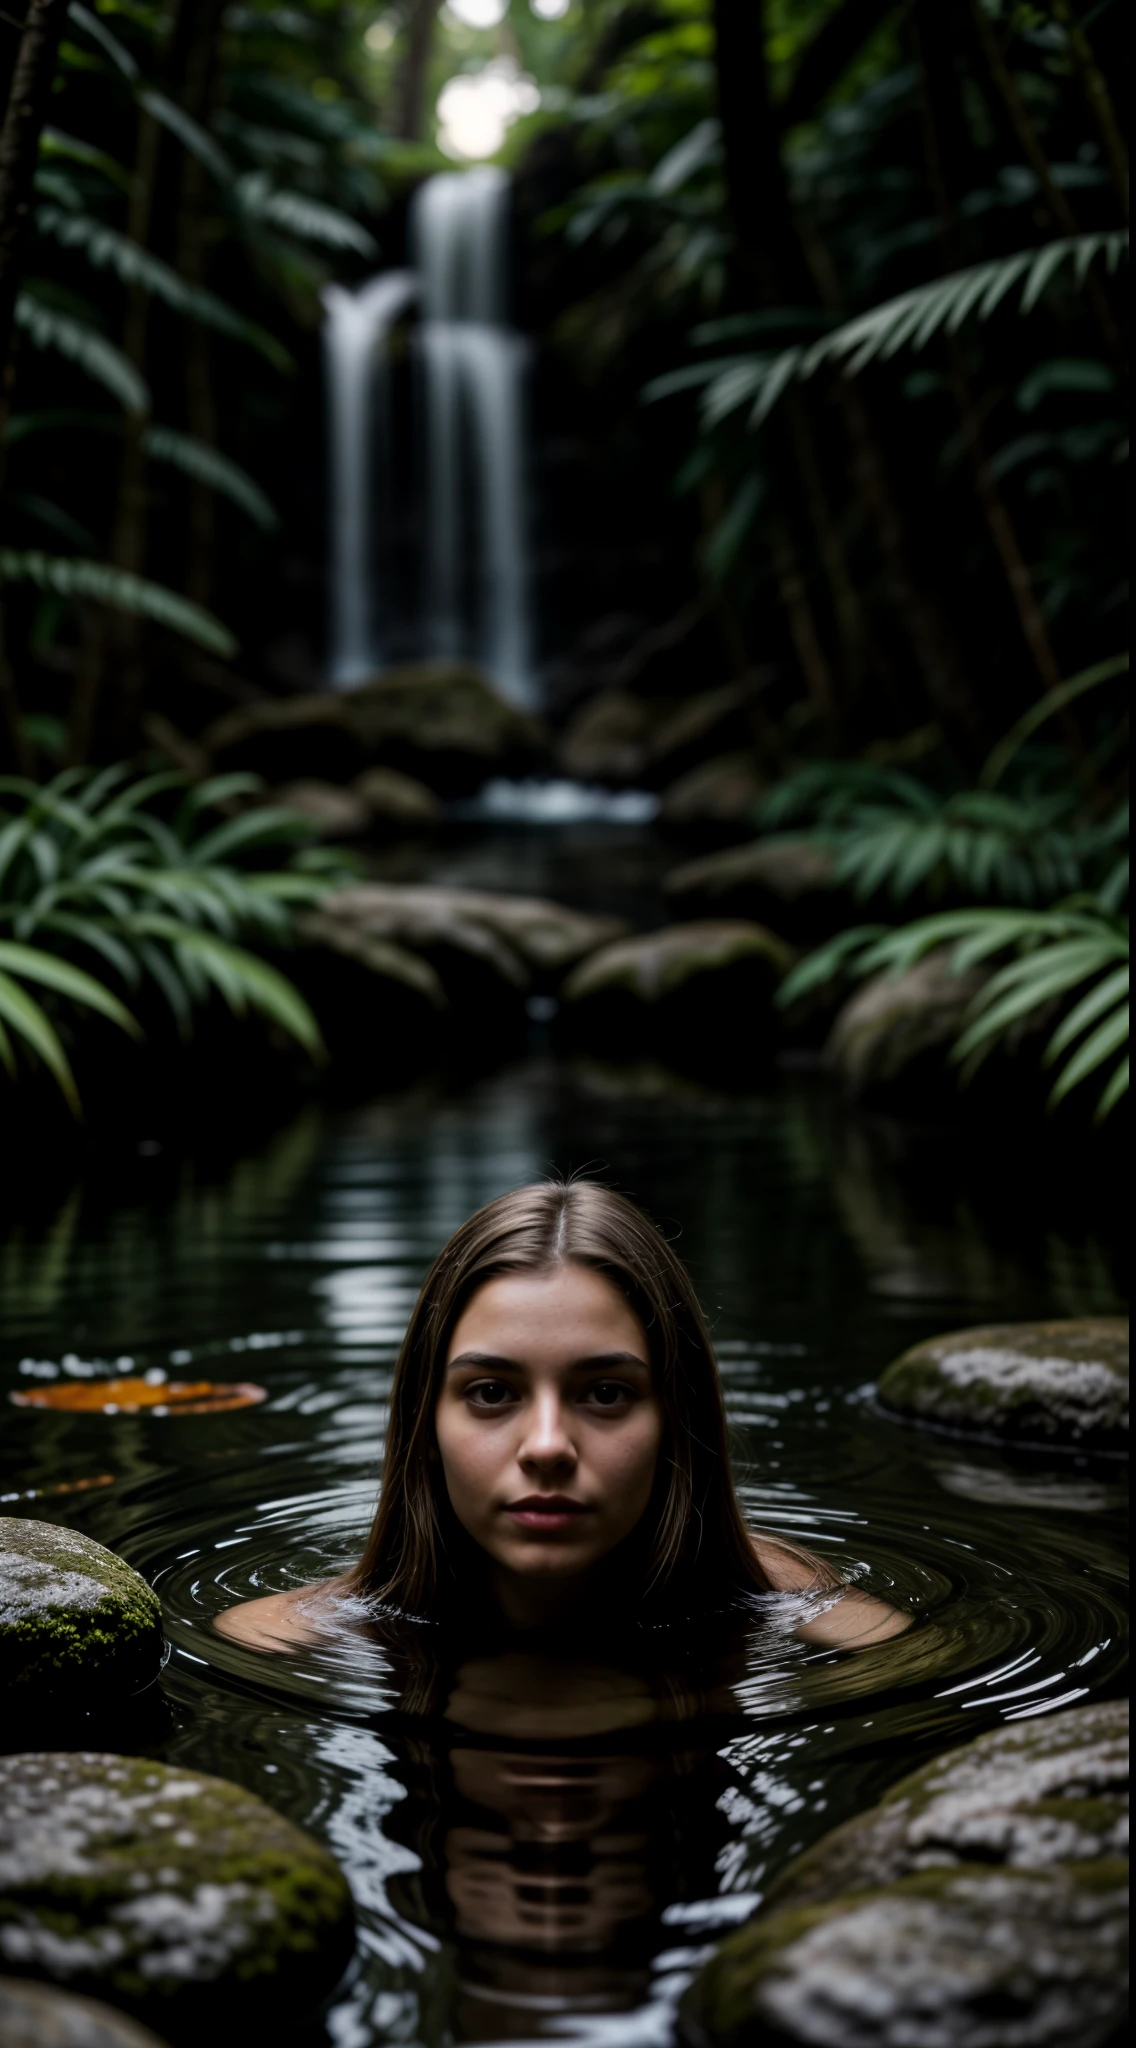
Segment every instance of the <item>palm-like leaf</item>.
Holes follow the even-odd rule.
[[[49,556],[39,551],[0,550],[0,578],[9,583],[30,582],[38,588],[68,598],[87,598],[134,616],[146,617],[222,658],[231,658],[238,645],[227,629],[209,613],[178,594],[134,574],[81,558]]]
[[[152,460],[168,463],[192,478],[227,497],[265,531],[275,530],[279,522],[272,504],[256,482],[241,467],[217,450],[188,436],[165,427],[153,426],[147,430],[145,437],[146,452]]]
[[[45,302],[30,286],[19,293],[15,313],[16,323],[36,348],[55,350],[111,393],[128,412],[143,413],[149,409],[150,397],[147,385],[125,355],[93,327]]]

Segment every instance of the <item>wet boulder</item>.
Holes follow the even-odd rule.
[[[770,919],[782,930],[812,934],[835,929],[849,910],[845,899],[833,890],[833,866],[831,854],[807,837],[775,836],[732,847],[684,863],[666,876],[663,889],[676,907]]]
[[[387,883],[363,883],[326,896],[318,910],[300,920],[303,933],[367,961],[359,942],[389,944],[429,965],[447,996],[456,996],[475,983],[500,993],[525,996],[535,981],[552,979],[625,930],[621,920],[589,915],[549,901],[455,888]]]
[[[652,726],[658,719],[658,707],[623,690],[611,689],[598,692],[577,709],[569,721],[557,749],[558,764],[565,775],[589,785],[595,783],[621,788],[643,783]]]
[[[373,830],[395,832],[432,827],[441,822],[445,809],[433,791],[414,777],[388,767],[372,767],[357,777],[352,787],[366,808],[370,825]]]
[[[743,835],[751,828],[754,809],[766,785],[752,754],[741,752],[717,756],[687,771],[664,790],[659,814],[661,823],[677,832],[735,838]]]
[[[548,759],[549,737],[538,720],[500,696],[480,669],[456,663],[426,663],[390,669],[371,682],[344,694],[344,717],[370,763],[399,770],[446,797],[473,794],[491,776],[524,776],[543,766]]]
[[[725,1942],[688,1991],[683,2008],[684,2039],[729,2048],[773,2040],[809,2042],[815,2048],[909,2048],[1034,2048],[1074,2048],[1107,2040],[1124,2011],[1128,1792],[1128,1703],[1104,1702],[998,1728],[903,1779],[877,1807],[832,1831],[780,1873],[759,1916]]]
[[[728,752],[750,749],[754,744],[753,710],[756,700],[753,684],[736,681],[698,692],[655,720],[647,752],[647,768],[654,785],[666,784],[707,760]]]
[[[222,1780],[136,1758],[97,1754],[40,1752],[0,1758],[0,1970],[39,1978],[121,2005],[176,2041],[201,2041],[210,2022],[229,2027],[310,2006],[335,1984],[351,1949],[353,1918],[350,1891],[335,1861],[323,1847],[252,1795]]]
[[[902,1779],[876,1807],[833,1830],[787,1866],[770,1889],[766,1905],[777,1910],[818,1905],[851,1890],[883,1886],[924,1870],[973,1862],[1036,1869],[1060,1863],[1089,1863],[1128,1854],[1129,1774],[1129,1702],[1104,1701],[998,1727]]]
[[[0,1520],[0,1684],[10,1707],[21,1715],[78,1698],[83,1707],[136,1692],[156,1678],[163,1649],[161,1610],[156,1594],[136,1571],[112,1552],[78,1532],[39,1521],[5,1517]]]
[[[272,793],[271,802],[297,814],[313,825],[323,840],[344,840],[363,837],[371,824],[368,805],[355,790],[315,779],[307,778],[284,784]]]
[[[990,1869],[974,1864],[922,1872],[883,1888],[845,1894],[823,1905],[769,1914],[727,1941],[687,1994],[683,2010],[682,2037],[696,2048],[757,2048],[776,2042],[808,2043],[810,2048],[1097,2048],[1111,2039],[1126,2019],[1127,1863],[1113,1861],[1036,1870]]]
[[[164,2048],[157,2035],[101,2001],[86,1999],[31,1980],[0,1977],[0,2039],[6,2048]]]
[[[882,1373],[877,1390],[882,1406],[912,1422],[1038,1448],[1072,1448],[1083,1451],[1127,1452],[1128,1442],[1129,1372],[1127,1319],[1100,1317],[1073,1320],[983,1327],[936,1337],[910,1348]]]
[[[639,1040],[652,1032],[722,1048],[729,1042],[752,1044],[769,1036],[773,1026],[772,995],[794,958],[793,949],[766,928],[746,922],[721,920],[675,925],[621,939],[600,948],[573,970],[563,985],[562,998],[590,1035]]]
[[[491,775],[524,774],[546,759],[547,738],[538,721],[500,697],[480,670],[460,664],[427,663],[392,669],[356,689],[253,702],[224,715],[201,736],[214,769],[249,769],[275,784],[314,778],[334,783],[347,783],[373,764],[394,768],[445,794],[472,794]]]
[[[865,982],[840,1008],[825,1048],[826,1063],[854,1098],[884,1099],[898,1104],[955,1091],[955,1079],[947,1057],[960,1032],[968,1006],[984,984],[985,973],[977,969],[958,974],[954,969],[949,948],[931,953],[901,974],[882,973]]]

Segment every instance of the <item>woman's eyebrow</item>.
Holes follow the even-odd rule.
[[[650,1371],[649,1362],[638,1354],[625,1351],[616,1351],[586,1356],[570,1362],[569,1370],[576,1371],[605,1370],[632,1367],[645,1371]],[[468,1368],[513,1371],[521,1371],[525,1369],[521,1361],[494,1354],[466,1351],[447,1362],[446,1371]]]

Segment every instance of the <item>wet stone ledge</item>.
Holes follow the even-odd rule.
[[[932,1338],[910,1349],[883,1372],[876,1388],[881,1405],[912,1423],[995,1440],[1026,1448],[1065,1449],[1111,1455],[1127,1453],[1129,1410],[1128,1321],[1123,1318],[1103,1318],[989,1326]]]
[[[158,1674],[163,1646],[160,1601],[142,1577],[114,1553],[76,1531],[35,1520],[0,1518],[0,1683],[9,1709],[22,1718],[35,1709],[77,1703],[80,1713],[112,1696],[123,1697],[150,1683]]]
[[[874,1809],[830,1833],[781,1873],[761,1914],[722,1945],[685,1994],[679,2031],[688,2048],[751,2048],[780,2041],[836,2048],[1096,2048],[1116,2035],[1127,2009],[1127,1703],[1104,1703],[1000,1728],[905,1779]]]
[[[164,2048],[157,2034],[99,2001],[85,1999],[33,1981],[0,1977],[0,2040],[6,2048]]]
[[[334,1986],[352,1950],[353,1910],[347,1883],[330,1853],[254,1796],[220,1779],[139,1759],[92,1753],[37,1752],[0,1758],[0,1971],[38,1978],[121,2007],[175,2043],[201,2042],[203,2030],[223,2020],[226,2028],[302,2013]]]

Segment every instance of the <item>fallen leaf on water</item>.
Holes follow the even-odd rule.
[[[267,1389],[253,1383],[175,1382],[154,1384],[140,1376],[79,1382],[70,1381],[28,1391],[11,1391],[9,1398],[16,1406],[70,1412],[134,1413],[145,1409],[155,1415],[216,1413],[255,1405],[267,1399]]]
[[[62,1481],[9,1493],[0,1493],[0,1504],[80,1492],[114,1484],[114,1474],[102,1474],[73,1480]]]

